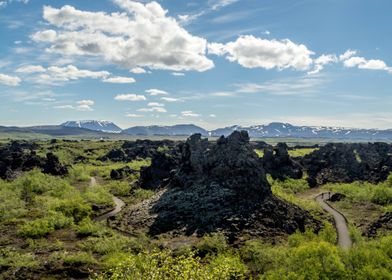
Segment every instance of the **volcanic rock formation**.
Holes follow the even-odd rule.
[[[377,183],[385,181],[392,169],[392,145],[384,143],[351,144],[332,143],[324,146],[308,155],[302,158],[301,163],[309,175],[308,182],[311,187],[324,184],[329,182],[340,183],[349,183],[355,181],[367,181],[373,183]]]
[[[167,186],[156,193],[154,197],[137,205],[126,209],[122,215],[115,220],[111,221],[112,225],[123,230],[130,232],[143,228],[152,235],[157,235],[167,233],[185,235],[202,234],[217,231],[225,232],[233,241],[242,234],[253,236],[274,236],[292,233],[297,230],[303,231],[306,224],[317,230],[319,224],[313,220],[307,212],[295,206],[282,201],[273,196],[260,160],[249,143],[248,133],[235,131],[228,138],[222,137],[212,146],[207,139],[202,139],[200,134],[193,135],[184,143],[180,145],[181,156],[176,171],[172,171]]]
[[[48,154],[46,159],[37,155],[35,151],[39,146],[31,142],[19,141],[13,141],[8,144],[0,146],[0,178],[7,179],[12,179],[16,177],[17,172],[30,170],[34,168],[42,168],[44,173],[55,175],[65,175],[67,172],[67,168],[60,163],[57,156],[56,156],[51,153]]]
[[[156,152],[157,152],[159,148],[163,148],[165,147],[169,149],[169,150],[175,147],[175,142],[168,140],[157,141],[145,140],[138,140],[134,141],[125,141],[120,149],[114,149],[110,151],[104,156],[97,160],[105,161],[109,160],[117,162],[130,162],[138,158],[144,158],[153,157]]]
[[[302,167],[295,160],[291,159],[288,153],[288,146],[284,143],[278,143],[276,147],[268,146],[267,145],[264,149],[263,163],[265,171],[271,175],[273,179],[278,179],[283,180],[286,178],[301,179],[303,174]]]

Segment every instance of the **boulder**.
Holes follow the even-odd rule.
[[[67,167],[61,164],[57,156],[52,153],[47,153],[46,158],[46,162],[43,168],[43,172],[47,174],[55,175],[59,176],[58,175],[62,176],[68,174],[68,170]]]

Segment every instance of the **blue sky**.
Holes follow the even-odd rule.
[[[325,0],[284,1],[280,0],[208,0],[199,1],[163,0],[157,2],[124,0],[76,1],[7,0],[0,2],[0,125],[19,125],[55,124],[70,120],[101,119],[113,121],[124,128],[136,125],[193,123],[209,129],[237,124],[254,125],[277,121],[289,122],[294,124],[378,128],[392,128],[392,32],[391,1]]]

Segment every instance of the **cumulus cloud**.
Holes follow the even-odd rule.
[[[165,113],[168,111],[165,108],[161,107],[151,107],[149,108],[142,108],[137,110],[137,111],[142,112],[152,112],[161,113]]]
[[[152,96],[165,95],[169,95],[168,92],[164,91],[165,90],[153,89],[149,89],[145,91],[147,92],[146,93],[150,94]]]
[[[387,65],[384,61],[377,59],[373,59],[367,60],[366,58],[362,57],[354,56],[344,61],[344,66],[348,68],[358,67],[359,69],[376,70],[384,70],[390,72],[392,72],[392,68],[388,66]]]
[[[39,65],[27,65],[25,66],[19,67],[19,68],[15,70],[15,72],[20,73],[41,73],[46,71],[47,70],[43,67]]]
[[[323,70],[325,65],[331,64],[333,63],[337,63],[339,60],[337,56],[332,54],[326,55],[324,54],[314,60],[314,68],[313,70],[308,72],[308,74],[316,74]]]
[[[181,100],[177,98],[167,97],[161,97],[161,100],[168,102],[180,102]]]
[[[174,18],[167,16],[167,12],[156,1],[145,4],[129,0],[113,0],[125,13],[112,13],[80,11],[68,5],[58,9],[46,5],[43,10],[43,18],[56,29],[40,30],[30,37],[37,42],[45,42],[51,45],[47,51],[70,56],[91,56],[100,57],[109,62],[133,69],[137,67],[147,67],[151,69],[160,69],[178,71],[187,71],[192,70],[205,71],[214,67],[213,62],[206,57],[207,41],[203,38],[192,35],[182,27],[178,23]]]
[[[344,61],[357,54],[357,51],[349,49],[350,50],[348,50],[344,53],[339,56],[339,60],[342,61]]]
[[[71,104],[64,105],[60,105],[53,107],[56,109],[67,109],[81,111],[85,112],[89,112],[93,111],[93,108],[90,106],[92,106],[96,103],[94,101],[90,100],[82,100],[75,102],[75,105],[69,105]]]
[[[225,56],[230,62],[237,62],[245,68],[283,69],[291,68],[297,70],[308,70],[311,66],[313,62],[311,57],[314,53],[308,49],[304,44],[296,44],[288,39],[282,40],[270,40],[258,38],[251,35],[244,36],[240,36],[236,41],[225,44],[215,43],[208,44],[208,50],[210,54],[214,54],[220,56]]]
[[[21,80],[20,78],[16,76],[12,76],[0,73],[0,84],[8,86],[19,86],[21,82]]]
[[[84,70],[78,69],[76,66],[70,65],[62,67],[55,66],[51,66],[45,69],[45,68],[38,66],[27,66],[23,69],[19,69],[19,71],[25,71],[22,73],[36,73],[43,72],[35,77],[33,77],[33,81],[40,84],[45,84],[56,85],[65,82],[77,80],[83,78],[89,78],[96,79],[100,78],[102,79],[107,77],[111,74],[106,71],[96,71]]]
[[[146,100],[146,97],[144,95],[130,94],[119,94],[121,95],[116,95],[115,100],[120,101],[133,101],[131,102],[138,101],[142,101]]]
[[[124,77],[116,76],[114,77],[105,78],[104,77],[103,82],[108,83],[125,84],[135,83],[137,81],[134,78],[130,77]]]
[[[152,107],[164,107],[165,105],[166,104],[155,102],[151,102],[147,104],[147,106]]]
[[[181,114],[183,117],[200,117],[200,114],[194,113],[193,111],[187,110],[189,111],[182,111]]]
[[[131,69],[130,68],[130,72],[136,74],[143,74],[148,72],[143,68],[139,67],[135,67]]]

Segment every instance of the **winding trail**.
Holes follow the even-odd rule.
[[[340,247],[348,249],[352,246],[352,241],[349,234],[349,230],[348,228],[347,221],[344,215],[335,209],[326,202],[326,200],[330,197],[331,193],[321,193],[315,197],[315,199],[325,211],[330,213],[333,217],[335,222],[335,227],[337,232],[338,240],[338,244]]]
[[[115,204],[115,208],[111,211],[99,216],[94,219],[96,221],[101,221],[106,220],[110,217],[114,216],[120,212],[125,205],[125,202],[120,199],[117,197],[113,196],[113,201]],[[90,186],[96,186],[97,184],[96,178],[95,177],[91,177],[90,180]]]

